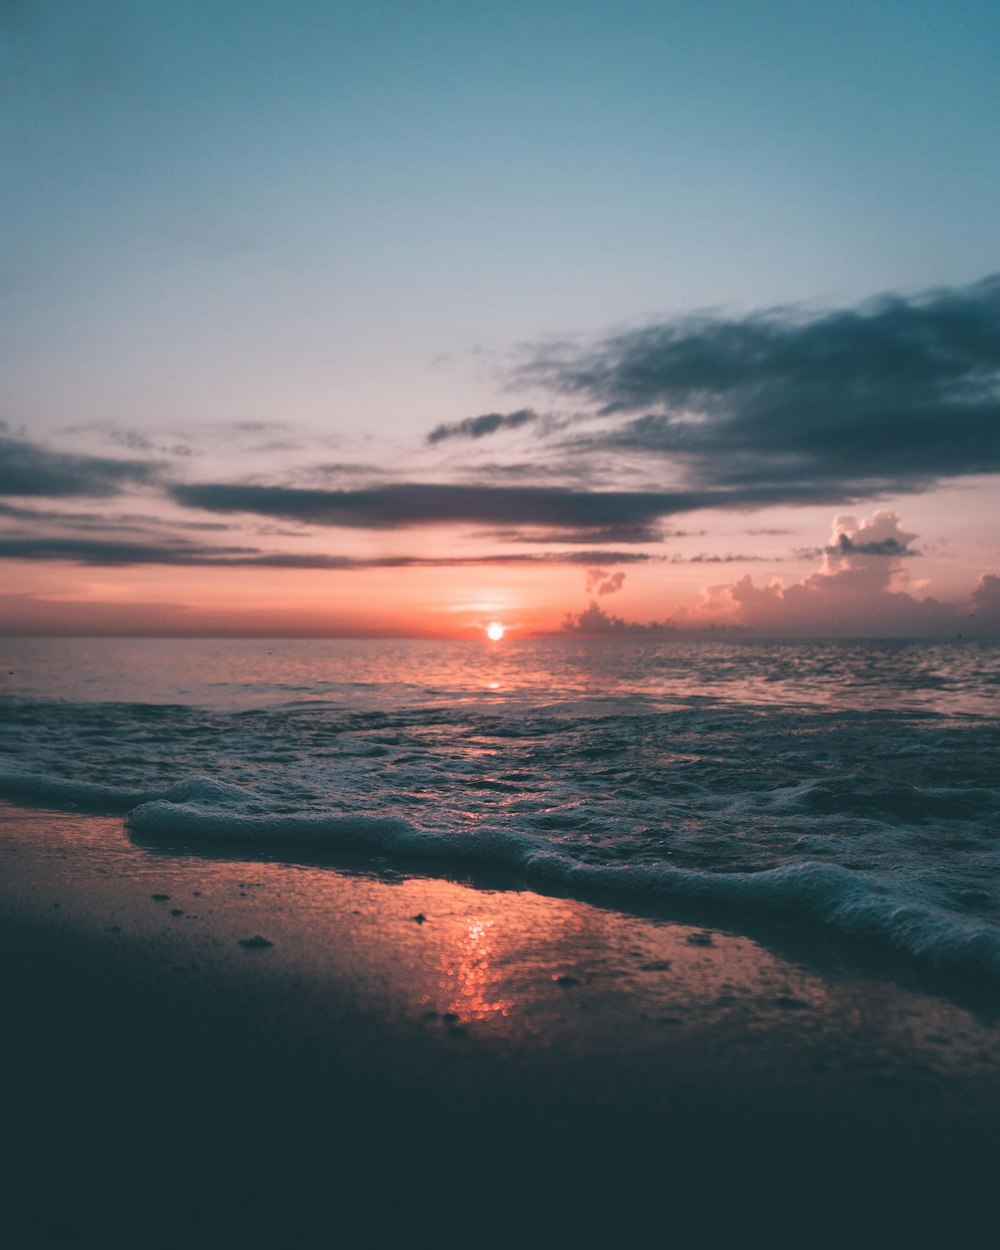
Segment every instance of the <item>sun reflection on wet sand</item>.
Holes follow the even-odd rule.
[[[494,918],[470,917],[463,922],[466,931],[444,950],[440,968],[444,975],[438,986],[449,999],[448,1011],[464,1020],[482,1022],[498,1015],[506,1018],[512,1005],[512,998],[503,994],[505,975],[497,965],[498,954]]]
[[[766,1064],[783,1070],[893,1072],[903,1061],[927,1071],[994,1077],[1000,1070],[1000,1041],[991,1017],[981,1019],[963,1007],[865,972],[823,971],[741,934],[626,913],[526,890],[475,889],[453,881],[379,872],[343,873],[326,867],[149,853],[123,839],[116,819],[0,810],[0,846],[6,861],[2,900],[8,912],[38,912],[50,927],[91,936],[120,954],[124,946],[176,969],[197,969],[198,984],[227,981],[277,994],[292,986],[298,1006],[309,1019],[340,1021],[347,1010],[384,1019],[420,1045],[462,1046],[540,1062],[660,1062],[668,1052],[679,1062],[727,1071]],[[65,853],[86,843],[87,855]]]

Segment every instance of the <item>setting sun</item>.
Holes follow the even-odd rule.
[[[498,641],[502,639],[505,632],[505,628],[500,622],[491,621],[486,629],[487,637],[492,641]]]

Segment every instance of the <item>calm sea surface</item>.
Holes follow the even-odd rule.
[[[56,809],[120,813],[132,837],[187,842],[228,840],[245,848],[349,847],[440,864],[507,866],[535,883],[716,903],[783,915],[906,950],[933,963],[1000,975],[1000,644],[838,643],[525,641],[507,639],[499,644],[378,641],[0,639],[0,798]]]

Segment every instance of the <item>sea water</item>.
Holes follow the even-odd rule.
[[[0,799],[63,810],[121,813],[124,836],[183,845],[231,843],[247,856],[345,850],[419,864],[426,873],[454,871],[455,865],[506,870],[539,887],[726,907],[744,915],[775,914],[895,948],[934,965],[1000,977],[1000,643],[533,640],[499,642],[101,639],[0,639]]]

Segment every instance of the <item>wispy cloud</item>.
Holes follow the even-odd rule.
[[[442,423],[435,427],[427,436],[427,442],[433,445],[449,439],[470,439],[475,440],[502,430],[516,429],[539,421],[538,415],[533,409],[527,408],[507,413],[494,412],[467,418],[454,423]]]
[[[780,557],[746,553],[698,553],[690,555],[675,554],[668,557],[668,562],[672,564],[726,564],[765,563],[772,564],[780,562]]]
[[[357,570],[378,568],[453,567],[476,565],[593,565],[596,559],[606,559],[615,564],[653,562],[657,557],[634,551],[600,552],[592,550],[520,553],[472,553],[463,556],[441,557],[403,554],[369,557],[356,557],[319,553],[265,551],[255,547],[231,546],[202,546],[179,539],[171,542],[142,542],[61,535],[57,536],[0,536],[0,559],[34,561],[62,561],[102,567],[142,565],[166,565],[190,567],[253,567],[283,569]]]
[[[488,532],[481,536],[503,542],[521,544],[579,545],[584,543],[599,544],[652,544],[661,542],[667,537],[683,536],[682,532],[675,534],[656,526],[619,524],[611,526],[582,529],[569,529],[547,528],[537,530],[517,528],[500,529]]]
[[[616,593],[622,589],[625,579],[625,573],[621,571],[613,572],[605,568],[593,566],[586,569],[586,589],[588,594],[595,594],[602,596]]]
[[[69,511],[55,508],[49,509],[26,507],[0,502],[0,517],[41,526],[72,526],[76,531],[80,529],[105,532],[147,532],[151,530],[162,530],[166,527],[171,529],[204,532],[218,532],[232,529],[228,522],[182,520],[146,514]]]
[[[81,496],[109,496],[117,493],[129,484],[141,484],[151,482],[162,466],[150,460],[125,460],[57,452],[27,441],[0,433],[0,495],[17,497],[38,496],[55,498]]]

